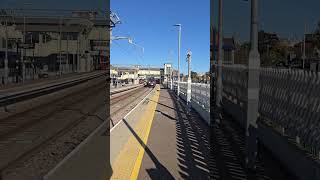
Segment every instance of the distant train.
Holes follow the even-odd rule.
[[[156,83],[156,80],[153,78],[149,78],[145,84],[145,87],[151,87],[151,88],[155,87]]]

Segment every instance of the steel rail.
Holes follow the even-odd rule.
[[[69,80],[69,81],[47,86],[25,91],[2,96],[2,98],[0,95],[0,106],[5,106],[27,100],[44,95],[45,95],[64,89],[80,84],[99,77],[100,77],[107,74],[106,73],[102,73],[100,74],[96,74],[85,77],[79,78],[75,80]]]

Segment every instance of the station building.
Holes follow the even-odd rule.
[[[0,77],[3,76],[4,61],[7,51],[9,74],[9,78],[23,72],[27,78],[31,68],[33,73],[41,69],[45,69],[49,72],[58,72],[61,68],[62,73],[81,72],[89,72],[98,69],[105,69],[109,61],[109,26],[105,17],[99,16],[99,13],[95,11],[70,11],[67,15],[41,16],[37,13],[34,15],[26,15],[11,13],[5,13],[8,11],[1,11],[0,16]],[[8,46],[5,45],[8,41]]]
[[[151,77],[158,79],[163,82],[164,76],[164,68],[162,67],[146,66],[146,67],[139,65],[123,65],[125,66],[119,65],[111,65],[110,70],[110,76],[115,80],[126,82],[135,83],[135,84],[139,83],[139,80],[145,80]]]

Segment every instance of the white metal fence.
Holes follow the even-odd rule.
[[[205,121],[209,124],[210,120],[210,84],[196,83],[192,83],[191,86],[191,104],[194,109],[198,112]],[[186,101],[187,99],[187,82],[180,82],[180,97]],[[177,81],[173,82],[173,89],[176,93],[177,90]],[[168,88],[170,88],[170,82],[164,82],[163,85]]]
[[[260,68],[259,108],[260,119],[271,124],[275,129],[280,131],[284,135],[296,140],[297,142],[301,144],[313,154],[320,157],[320,77],[320,73],[293,69]],[[229,102],[227,109],[232,110],[234,117],[245,117],[241,115],[247,111],[246,107],[247,99],[247,89],[248,71],[245,66],[224,66],[222,75],[224,99]]]

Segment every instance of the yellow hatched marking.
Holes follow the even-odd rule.
[[[144,153],[145,149],[139,142],[136,137],[132,134],[124,147],[120,152],[113,165],[113,173],[111,179],[114,180],[128,180],[126,179],[136,180],[138,176]],[[146,145],[152,124],[158,100],[159,99],[160,89],[159,85],[157,85],[154,93],[146,108],[144,113],[134,129],[134,131],[141,141]]]

